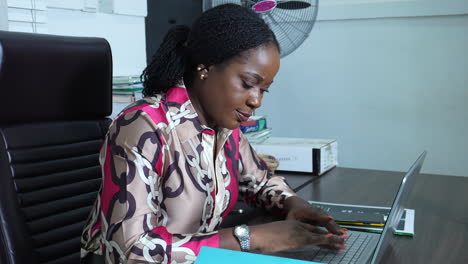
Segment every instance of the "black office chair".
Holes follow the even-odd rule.
[[[61,263],[72,264],[80,262],[80,235],[97,194],[101,179],[101,171],[98,159],[98,153],[110,122],[106,117],[112,113],[111,89],[112,83],[112,62],[110,46],[106,40],[99,38],[69,37],[0,31],[0,234],[0,263],[30,264],[37,263]]]

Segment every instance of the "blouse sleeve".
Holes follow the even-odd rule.
[[[147,114],[139,110],[119,117],[111,128],[108,137],[103,164],[104,174],[103,190],[101,196],[102,224],[108,227],[103,229],[103,253],[107,259],[107,263],[135,263],[148,262],[153,263],[192,262],[202,246],[219,247],[219,238],[217,232],[188,234],[172,234],[166,228],[166,223],[171,220],[167,218],[166,209],[160,206],[163,199],[162,175],[163,171],[165,141],[159,128]]]
[[[273,176],[267,165],[256,153],[246,138],[240,133],[239,151],[240,153],[240,170],[239,189],[244,198],[247,203],[269,209],[282,209],[286,198],[296,195],[286,182],[283,176]]]

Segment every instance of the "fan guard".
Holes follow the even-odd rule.
[[[281,48],[281,57],[285,57],[291,53],[301,45],[309,35],[314,25],[317,16],[318,6],[318,0],[309,0],[297,1],[279,0],[275,1],[271,0],[266,1],[264,0],[203,0],[203,12],[216,6],[229,3],[236,4],[250,8],[259,13],[275,34]]]

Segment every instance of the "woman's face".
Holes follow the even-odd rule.
[[[191,98],[202,122],[209,127],[214,128],[223,128],[234,129],[238,127],[242,121],[246,120],[252,115],[254,110],[260,107],[264,95],[268,90],[275,76],[279,69],[280,61],[280,56],[276,47],[272,45],[268,45],[253,49],[246,52],[243,56],[239,56],[233,59],[223,66],[217,65],[211,66],[206,69],[199,71],[196,76],[197,89],[191,93]],[[200,79],[201,74],[205,74],[203,80]]]

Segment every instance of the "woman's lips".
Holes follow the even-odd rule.
[[[236,111],[237,113],[239,118],[241,121],[242,122],[246,121],[250,118],[251,114],[246,113],[238,111],[237,109]]]

